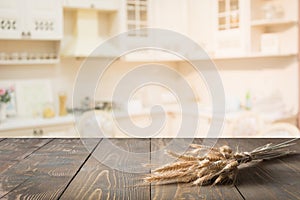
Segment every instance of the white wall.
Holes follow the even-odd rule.
[[[61,91],[66,91],[68,96],[67,105],[71,107],[72,99],[73,89],[77,74],[84,59],[67,58],[63,58],[59,64],[51,65],[18,65],[0,66],[0,81],[4,81],[11,80],[16,81],[21,80],[44,79],[48,79],[52,84],[53,93],[55,101],[54,103],[57,108],[58,102],[58,93]],[[134,62],[130,63],[126,63],[122,61],[116,61],[109,69],[103,78],[106,87],[98,87],[102,90],[98,90],[96,94],[96,100],[102,100],[111,99],[113,89],[116,84],[125,73],[142,63]],[[163,64],[176,68],[176,63],[169,62]],[[174,77],[174,83],[178,77]],[[86,80],[90,79],[87,75]],[[97,59],[94,64],[97,65]]]
[[[76,74],[81,62],[71,59],[67,60],[67,64],[63,65],[64,64],[46,65],[18,65],[0,66],[0,80],[16,80],[14,81],[22,80],[43,79],[47,79],[51,81],[52,85],[53,93],[55,101],[56,100],[55,104],[57,105],[57,98],[58,92],[62,91],[66,91],[68,95],[68,103],[70,106],[71,99],[69,98],[71,95],[71,89],[76,76]]]
[[[252,59],[218,60],[214,61],[217,68],[222,79],[226,95],[238,97],[243,104],[247,91],[250,91],[252,98],[257,99],[270,95],[274,92],[278,91],[282,96],[287,108],[292,109],[295,114],[298,109],[298,90],[299,86],[298,79],[298,69],[297,58],[295,57],[260,58]],[[196,73],[185,63],[181,63],[178,67],[181,72],[187,75],[191,82],[194,82],[194,85],[199,85],[200,82],[193,73]],[[203,88],[202,91],[198,91],[202,100],[207,103],[209,96],[207,88],[203,87],[198,88]]]
[[[226,94],[236,96],[243,102],[246,93],[249,89],[253,97],[259,98],[270,94],[274,91],[280,91],[286,105],[291,108],[296,112],[298,108],[298,69],[296,57],[284,57],[280,58],[272,58],[229,60],[223,60],[215,61],[223,82]],[[71,105],[71,100],[73,88],[77,73],[83,60],[77,60],[73,58],[67,59],[62,59],[61,63],[56,65],[41,65],[7,66],[0,66],[0,80],[19,80],[42,79],[49,79],[52,83],[54,96],[57,100],[56,96],[59,91],[66,91],[68,95],[68,105]],[[129,70],[143,63],[128,63],[117,61],[107,72],[102,80],[109,86],[98,91],[95,99],[110,99],[113,89],[112,89],[124,74]],[[208,88],[196,76],[186,64],[180,63],[170,63],[164,63],[178,69],[187,79],[193,88],[199,95],[200,102],[209,103],[210,99]],[[174,77],[174,81],[178,81],[178,77]]]

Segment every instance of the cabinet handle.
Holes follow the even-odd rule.
[[[20,34],[23,36],[25,36],[25,32],[24,31]]]
[[[27,36],[31,37],[29,36],[31,36],[31,32],[27,32]]]
[[[14,31],[16,28],[16,22],[15,19],[12,23],[12,27]]]
[[[95,8],[95,5],[93,4],[90,5],[91,8]]]
[[[39,131],[39,135],[43,135],[43,130],[41,128]]]
[[[33,135],[36,136],[38,135],[38,133],[36,129],[33,130]]]

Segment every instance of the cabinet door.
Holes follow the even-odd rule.
[[[53,40],[62,38],[62,5],[60,0],[27,0],[26,25],[26,34],[32,39],[46,39]]]
[[[214,29],[214,17],[217,15],[213,12],[215,8],[212,6],[214,5],[212,0],[189,0],[188,3],[188,36],[197,43],[201,45],[203,48],[209,52],[212,52],[214,49],[214,38],[213,36],[215,32]]]
[[[93,7],[93,4],[92,6],[91,1],[87,0],[89,1],[85,0],[65,0],[63,1],[63,5],[64,7],[77,8],[89,8]]]
[[[24,7],[23,9],[24,4],[22,0],[0,0],[0,39],[20,39],[21,37],[21,33],[23,30],[24,19],[23,15]]]
[[[249,27],[250,21],[250,5],[249,0],[218,0],[215,6],[217,17],[216,24],[215,31],[216,29],[215,40],[215,46],[216,50],[215,53],[216,57],[229,56],[229,57],[236,56],[243,56],[247,54],[249,50],[250,40],[249,34],[250,32]]]
[[[4,131],[0,131],[0,137],[5,138],[29,138],[36,137],[33,134],[33,129],[29,128],[23,128],[21,129],[16,129]]]
[[[83,8],[87,9],[89,8],[106,11],[114,11],[118,9],[120,4],[122,0],[64,0],[63,5],[65,6],[63,7],[76,8]]]
[[[165,1],[157,0],[149,0],[149,14],[150,20],[149,22],[151,27],[166,29],[167,29],[185,34],[187,33],[188,26],[187,13],[187,0],[163,0]]]
[[[75,129],[75,127],[74,126],[70,124],[71,125],[64,125],[54,126],[44,127],[39,130],[43,130],[42,131],[39,137],[54,138],[76,138],[80,137]]]
[[[91,6],[98,10],[102,10],[111,11],[117,10],[119,6],[118,7],[118,3],[121,3],[117,1],[120,1],[118,0],[91,0]]]

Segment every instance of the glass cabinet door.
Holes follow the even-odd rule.
[[[147,0],[127,0],[127,30],[131,30],[143,28],[146,28],[148,24],[148,4]],[[146,31],[142,31],[137,33],[131,32],[129,36],[138,36],[142,37],[147,36],[147,35]]]
[[[218,0],[218,30],[225,30],[239,28],[239,4],[239,0]]]

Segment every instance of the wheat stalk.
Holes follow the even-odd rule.
[[[285,149],[297,143],[292,143],[298,139],[293,139],[277,144],[270,143],[257,148],[250,152],[236,152],[234,153],[230,147],[225,145],[219,148],[215,148],[194,144],[190,145],[192,149],[181,155],[170,151],[165,152],[178,160],[177,161],[155,169],[152,174],[147,175],[144,179],[145,182],[150,183],[165,184],[185,182],[186,183],[190,182],[194,185],[200,185],[213,184],[213,185],[227,181],[234,181],[237,174],[238,168],[239,165],[256,160],[261,160],[272,159],[292,153],[293,152]],[[202,152],[206,152],[204,156],[201,155]]]

